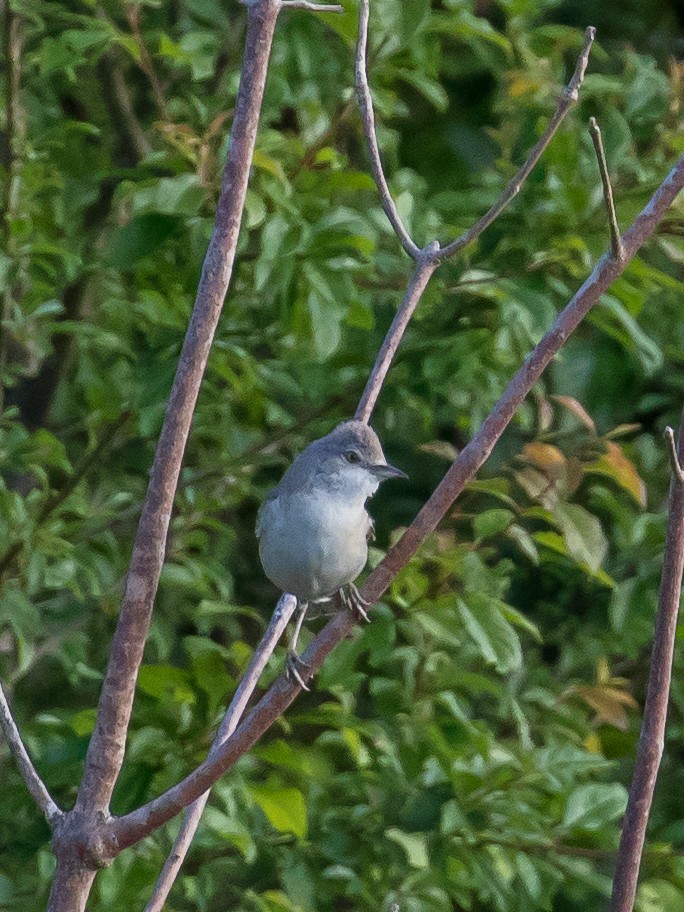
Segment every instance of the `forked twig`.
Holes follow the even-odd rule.
[[[603,195],[609,223],[612,255],[620,260],[624,255],[624,248],[618,225],[613,193],[602,137],[601,131],[595,118],[591,117],[589,123],[589,129],[598,162],[603,189]]]
[[[432,275],[441,261],[457,252],[477,238],[499,215],[517,194],[572,106],[577,101],[595,36],[595,28],[586,28],[583,47],[570,82],[562,91],[554,114],[542,136],[534,146],[520,170],[508,184],[497,202],[469,230],[443,248],[436,240],[420,250],[411,238],[398,213],[383,170],[377,137],[372,100],[366,66],[369,18],[369,0],[361,0],[359,11],[359,30],[356,61],[356,87],[363,125],[369,152],[372,173],[381,197],[383,208],[404,249],[417,263],[403,300],[388,331],[354,416],[365,422],[369,421],[388,371],[409,322]]]
[[[672,470],[668,507],[668,524],[663,559],[663,567],[646,699],[632,782],[619,846],[610,908],[610,912],[632,912],[634,905],[648,822],[665,741],[666,721],[684,566],[684,474],[678,453],[684,453],[684,410],[680,421],[679,442],[676,448],[672,429],[667,427],[665,433]]]
[[[281,5],[283,8],[307,10],[313,12],[329,12],[340,13],[344,12],[344,8],[340,5],[336,4],[323,4],[311,2],[308,0],[281,0]]]

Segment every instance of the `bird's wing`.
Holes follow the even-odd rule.
[[[278,489],[276,488],[268,493],[260,507],[257,515],[256,528],[255,530],[257,538],[260,538],[264,530],[265,525],[268,521],[268,514],[270,505],[274,502],[278,495]]]

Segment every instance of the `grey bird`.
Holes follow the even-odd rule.
[[[369,537],[373,534],[373,522],[366,509],[366,503],[385,479],[408,477],[404,472],[388,464],[375,431],[363,421],[351,420],[339,425],[329,434],[313,442],[297,457],[276,488],[268,495],[259,512],[256,529],[261,560],[266,576],[279,588],[296,596],[298,603],[298,616],[288,655],[287,673],[305,687],[299,669],[307,666],[296,653],[296,643],[309,603],[329,601],[338,592],[341,604],[366,621],[369,604],[362,599],[354,583],[367,562]]]

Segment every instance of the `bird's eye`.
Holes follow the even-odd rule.
[[[353,450],[349,450],[344,454],[345,458],[349,463],[354,464],[358,464],[361,460],[359,453]]]

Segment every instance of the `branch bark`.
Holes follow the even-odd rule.
[[[367,579],[360,594],[372,604],[379,599],[428,535],[434,530],[456,498],[484,463],[518,408],[550,362],[582,320],[654,232],[659,222],[684,185],[684,157],[683,155],[623,237],[625,258],[617,259],[607,254],[599,261],[591,275],[559,315],[553,325],[512,379],[498,402],[477,433],[458,456],[435,491],[402,537]],[[132,813],[113,820],[108,835],[112,840],[110,847],[114,854],[138,841],[160,826],[201,795],[247,751],[295,699],[301,688],[281,677],[273,685],[232,736],[186,778],[163,794]],[[349,634],[355,622],[349,613],[337,615],[312,642],[302,657],[315,673],[335,646]]]
[[[272,39],[279,9],[278,0],[253,0],[248,7],[248,22],[243,69],[215,226],[205,260],[192,316],[169,400],[132,554],[123,604],[113,641],[108,667],[102,690],[95,729],[89,746],[75,810],[106,813],[123,760],[126,733],[132,707],[136,682],[162,565],[173,501],[194,408],[228,285],[231,277],[265,83]]]
[[[684,478],[680,458],[684,451],[684,410],[680,422],[678,448],[674,443],[674,435],[670,427],[666,431],[672,466],[672,475],[669,494],[668,521],[658,608],[645,707],[632,782],[619,846],[610,908],[610,912],[632,912],[635,900],[647,826],[665,741],[666,722],[675,642],[684,568]]]

